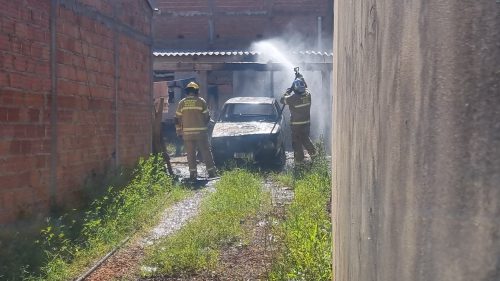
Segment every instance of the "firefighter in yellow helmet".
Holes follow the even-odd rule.
[[[187,96],[179,102],[176,112],[176,130],[178,135],[184,139],[184,145],[187,153],[187,157],[191,180],[197,179],[197,174],[196,151],[199,150],[205,163],[209,177],[213,177],[217,176],[216,168],[214,163],[208,138],[208,124],[210,120],[209,112],[206,101],[199,97],[199,85],[194,82],[190,82],[185,88]]]
[[[281,98],[281,103],[289,106],[290,113],[291,117],[292,145],[294,152],[294,159],[295,163],[301,163],[304,159],[303,147],[305,147],[310,156],[315,156],[316,150],[309,136],[310,132],[310,118],[311,98],[311,94],[307,91],[306,84],[302,76],[294,80],[292,87],[288,89],[286,94]],[[291,94],[292,90],[294,94]]]

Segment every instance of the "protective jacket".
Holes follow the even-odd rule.
[[[185,140],[202,138],[207,136],[208,126],[207,126],[210,119],[209,112],[207,105],[204,99],[199,97],[193,96],[188,96],[179,102],[176,112],[176,130],[178,135],[182,135]]]
[[[288,105],[290,110],[291,118],[291,125],[299,125],[310,124],[310,117],[311,99],[311,95],[307,90],[305,93],[301,94],[294,93],[290,95],[284,95],[281,99],[281,103]]]

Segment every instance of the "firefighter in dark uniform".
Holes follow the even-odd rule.
[[[206,101],[199,97],[199,88],[198,84],[194,82],[190,82],[185,89],[187,97],[179,102],[176,112],[176,128],[177,134],[183,138],[187,157],[190,174],[190,179],[195,180],[197,177],[196,151],[199,150],[204,160],[209,177],[216,177],[217,173],[216,168],[214,163],[208,138],[208,124],[210,120],[209,112]]]
[[[281,99],[281,103],[289,106],[291,117],[292,145],[294,152],[294,159],[295,163],[302,163],[304,159],[303,147],[305,147],[310,156],[315,156],[316,150],[309,136],[310,132],[310,118],[311,98],[311,94],[307,91],[306,84],[303,78],[298,78],[293,81],[292,87],[288,89],[286,94]],[[294,94],[291,94],[292,90]]]

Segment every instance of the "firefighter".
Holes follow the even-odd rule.
[[[185,90],[187,97],[179,102],[176,112],[176,131],[179,136],[183,138],[187,157],[191,180],[195,180],[197,177],[196,151],[199,150],[205,163],[209,177],[216,177],[217,173],[216,168],[214,163],[208,138],[208,124],[210,120],[209,112],[206,101],[199,97],[199,85],[194,82],[190,82],[185,88]]]
[[[287,89],[286,94],[281,99],[281,103],[289,106],[291,117],[292,145],[294,152],[294,161],[298,164],[302,163],[304,159],[303,147],[305,147],[311,157],[316,155],[316,150],[309,136],[310,130],[310,118],[311,98],[311,94],[307,91],[307,87],[303,77],[297,77],[294,81],[291,88]],[[294,94],[291,94],[292,90]]]

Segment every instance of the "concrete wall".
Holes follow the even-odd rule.
[[[216,49],[223,50],[246,49],[255,41],[292,34],[300,35],[300,40],[294,40],[310,49],[316,49],[318,29],[317,17],[322,17],[323,50],[331,50],[332,28],[332,12],[333,0],[195,0],[156,0],[154,4],[162,13],[154,18],[155,32],[155,47],[173,50],[203,50]]]
[[[388,281],[392,280],[453,281],[467,280],[500,281],[500,2],[492,0],[461,1],[445,0],[379,0],[351,1],[344,0],[335,2],[335,75],[333,152],[335,265],[336,280],[367,280]]]
[[[151,126],[145,126],[151,120],[151,72],[151,30],[152,10],[146,0],[115,1],[111,0],[18,0],[0,0],[0,91],[0,224],[31,216],[35,214],[46,214],[51,204],[72,206],[79,199],[84,181],[102,173],[116,165],[133,165],[140,156],[147,155],[151,149]]]

